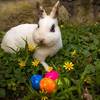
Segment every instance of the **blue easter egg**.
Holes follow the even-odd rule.
[[[32,77],[31,75],[31,80],[30,78],[31,82],[33,89],[34,89],[38,90],[40,87],[40,80],[42,79],[42,75],[33,75]]]

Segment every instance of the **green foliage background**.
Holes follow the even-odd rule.
[[[50,100],[78,100],[83,99],[82,97],[85,85],[87,87],[89,92],[92,96],[94,100],[100,100],[100,94],[99,96],[100,90],[100,24],[97,24],[93,25],[82,25],[78,26],[68,25],[62,25],[61,29],[62,33],[63,47],[55,56],[51,58],[47,58],[47,63],[59,72],[60,76],[57,82],[58,86],[57,85],[58,88],[56,92],[48,95],[49,94],[41,93],[38,91],[33,90],[30,83],[28,79],[32,74],[36,74],[40,73],[44,74],[45,72],[42,66],[40,64],[37,68],[31,65],[32,59],[32,53],[27,52],[27,49],[23,50],[16,54],[10,54],[4,53],[2,49],[0,49],[0,97],[5,99],[6,100],[16,100],[14,99],[28,100],[34,99],[35,100],[40,100],[43,96],[47,96]],[[65,61],[70,61],[74,63],[74,69],[71,71],[67,71],[63,66]],[[28,55],[28,59],[26,65],[24,69],[20,69],[18,63],[18,59],[21,58],[25,59]],[[72,56],[71,53],[73,51],[76,50],[77,54],[78,55]],[[0,39],[4,35],[4,31],[0,33]]]

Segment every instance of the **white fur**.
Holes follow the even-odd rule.
[[[45,15],[44,17],[39,20],[39,28],[37,27],[38,25],[36,24],[25,24],[19,25],[10,29],[5,35],[3,39],[1,44],[1,48],[6,52],[13,53],[13,50],[10,48],[13,48],[15,50],[19,50],[19,48],[24,48],[25,46],[25,41],[23,40],[27,40],[27,42],[33,44],[33,45],[38,44],[39,46],[39,48],[35,51],[34,56],[36,58],[40,60],[42,65],[43,65],[46,71],[48,71],[48,66],[45,62],[46,57],[51,56],[52,56],[57,53],[57,52],[61,47],[62,49],[62,44],[61,33],[59,28],[58,23],[56,18],[53,18],[50,16]],[[55,32],[50,32],[50,29],[53,24],[55,24]],[[42,45],[41,43],[42,40]]]
[[[1,48],[6,52],[10,53],[14,53],[14,51],[15,50],[16,51],[20,49],[18,48],[24,48],[25,46],[25,40],[27,39],[28,44],[29,43],[33,43],[34,46],[33,38],[32,37],[34,36],[32,36],[35,31],[37,27],[37,24],[22,24],[20,25],[19,25],[10,29],[5,35],[3,39],[1,44]],[[15,49],[13,51],[11,48]]]

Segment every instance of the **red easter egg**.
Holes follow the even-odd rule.
[[[44,91],[48,93],[51,93],[55,91],[56,89],[56,85],[55,81],[49,78],[43,78],[40,82],[40,88],[43,92]]]
[[[50,78],[54,80],[58,79],[59,77],[59,73],[57,71],[53,70],[51,71],[46,73],[44,77],[46,78]]]

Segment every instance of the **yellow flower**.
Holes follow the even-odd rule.
[[[26,62],[22,60],[20,60],[19,63],[18,63],[20,68],[24,68],[26,66]]]
[[[43,93],[48,94],[46,93],[48,92],[43,89],[38,92],[41,94],[45,94]]]
[[[48,72],[52,71],[53,69],[53,67],[48,67]]]
[[[75,49],[72,53],[71,51],[71,55],[73,56],[77,55],[77,53]]]
[[[44,96],[40,99],[43,100],[48,100],[48,97],[46,96]]]
[[[61,24],[60,27],[63,28],[65,26]]]
[[[36,46],[32,44],[28,44],[28,50],[31,52],[35,50],[36,48]]]
[[[34,59],[34,62],[33,60],[32,65],[37,67],[39,65],[40,61],[38,59]]]
[[[71,70],[73,69],[74,64],[71,62],[65,62],[64,65],[65,69],[70,71]]]
[[[39,93],[42,94],[45,92],[41,90],[40,89]]]

